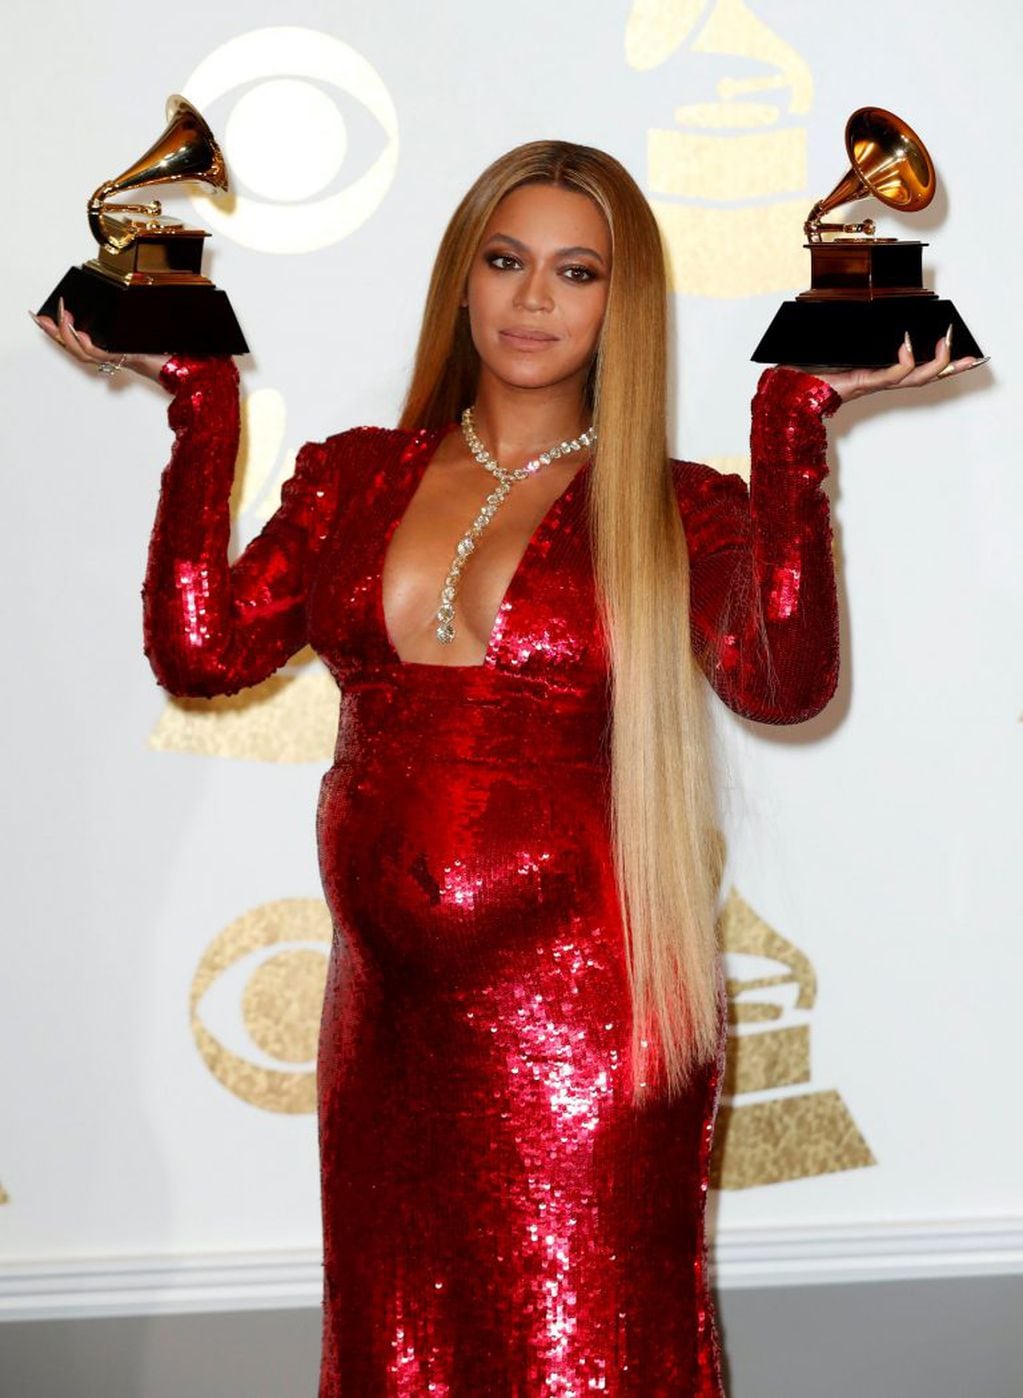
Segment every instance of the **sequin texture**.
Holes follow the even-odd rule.
[[[238,437],[237,374],[231,361],[176,357],[163,369],[176,443],[163,476],[143,595],[146,651],[158,680],[175,694],[226,694],[264,679],[307,642],[322,656],[342,691],[336,755],[321,784],[316,823],[321,872],[335,930],[320,1032],[318,1081],[324,1257],[324,1307],[320,1398],[629,1395],[716,1398],[724,1391],[704,1229],[710,1152],[723,1068],[724,1008],[719,1052],[680,1099],[633,1106],[628,1090],[629,994],[607,823],[607,656],[597,623],[582,467],[536,529],[502,600],[482,665],[402,663],[387,634],[380,586],[384,552],[443,434],[358,428],[303,447],[277,513],[232,566],[227,559],[230,489]],[[751,485],[692,462],[672,463],[691,560],[691,628],[694,647],[717,694],[737,712],[770,723],[798,722],[825,705],[838,679],[838,631],[822,418],[842,401],[822,380],[792,370],[765,370],[753,402]]]

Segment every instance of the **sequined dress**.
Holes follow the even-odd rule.
[[[175,442],[161,484],[143,595],[146,651],[159,682],[174,695],[215,696],[258,683],[310,643],[340,685],[340,721],[334,762],[322,780],[316,823],[323,885],[335,929],[321,1024],[318,1065],[324,1276],[320,1398],[523,1398],[603,1392],[619,1398],[722,1394],[719,1340],[708,1276],[704,1205],[725,1041],[682,1099],[634,1108],[627,1099],[628,984],[606,821],[607,656],[597,623],[582,466],[536,529],[502,600],[482,666],[401,662],[386,630],[380,581],[385,550],[444,432],[357,428],[302,447],[278,511],[232,565],[228,563],[229,499],[238,440],[238,379],[233,361],[174,357],[162,370]],[[736,712],[766,723],[796,723],[823,708],[838,680],[838,631],[823,420],[842,400],[822,379],[774,368],[763,373],[753,402],[751,482],[689,461],[672,465],[690,555],[692,641],[716,693]]]

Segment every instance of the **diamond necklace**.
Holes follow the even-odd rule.
[[[523,479],[555,460],[589,446],[596,440],[597,433],[592,426],[576,438],[564,441],[544,452],[521,467],[510,471],[502,468],[486,449],[475,431],[472,408],[466,407],[461,418],[461,429],[466,442],[475,459],[498,479],[498,484],[488,497],[469,529],[459,542],[452,563],[441,592],[441,603],[435,618],[438,623],[435,634],[440,642],[447,644],[454,640],[454,602],[462,571],[480,536],[508,494],[514,481]]]

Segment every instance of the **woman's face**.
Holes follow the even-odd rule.
[[[606,306],[611,268],[611,238],[602,210],[585,194],[553,185],[534,184],[518,187],[501,200],[484,231],[469,273],[464,303],[468,308],[472,337],[484,368],[504,383],[523,388],[542,388],[577,378],[581,392],[597,347]]]

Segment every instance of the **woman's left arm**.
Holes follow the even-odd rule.
[[[951,362],[948,344],[942,339],[933,360],[917,366],[907,342],[900,351],[898,363],[886,369],[812,373],[783,365],[763,371],[752,404],[750,483],[693,463],[676,463],[676,487],[690,556],[690,612],[693,650],[717,693],[734,712],[760,722],[782,724],[804,721],[823,709],[836,690],[840,661],[839,627],[829,504],[823,485],[828,473],[825,420],[846,400],[884,389],[920,386],[976,365],[972,358]]]

